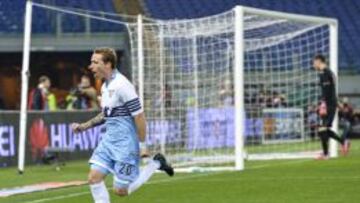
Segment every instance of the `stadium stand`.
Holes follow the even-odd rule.
[[[352,69],[356,69],[360,71],[360,57],[358,57],[360,50],[360,15],[360,1],[342,1],[308,0],[295,1],[283,0],[224,0],[220,1],[216,0],[143,0],[144,9],[147,14],[152,17],[162,19],[172,19],[195,18],[219,13],[229,9],[236,5],[240,5],[302,14],[324,16],[337,18],[339,21],[339,34],[340,40],[339,63],[341,70]],[[23,18],[25,7],[25,0],[2,0],[0,3],[0,34],[21,34],[23,30]],[[110,0],[97,1],[76,0],[38,0],[39,3],[48,3],[64,7],[70,7],[115,13],[114,1]],[[38,11],[33,13],[37,22],[33,28],[33,33],[51,33],[55,31],[55,26],[48,26],[53,21],[55,17],[48,14],[44,11]],[[63,32],[85,32],[85,23],[73,16],[63,16],[62,25]],[[91,32],[106,32],[121,31],[122,27],[112,26],[111,24],[93,20],[91,20]]]
[[[17,0],[9,1],[11,0],[6,0],[4,1],[0,1],[0,33],[7,33],[5,34],[12,33],[21,33],[23,29],[23,14],[25,9],[24,2],[21,0]]]
[[[99,1],[88,1],[82,0],[78,1],[70,0],[56,0],[55,5],[63,7],[77,8],[86,10],[97,11],[101,11],[111,13],[115,13],[115,9],[112,1],[111,0]],[[68,19],[64,19],[63,22],[64,31],[67,32],[81,32],[85,31],[85,24],[80,21],[84,18],[73,16],[67,16],[64,18],[70,18]],[[91,20],[91,32],[99,32],[120,31],[118,26],[113,26],[114,24],[109,23],[105,23],[102,21],[95,20]],[[77,19],[70,19],[72,18],[79,18]],[[74,23],[76,24],[71,24]]]
[[[236,5],[241,5],[266,9],[303,14],[322,16],[337,18],[339,21],[339,36],[340,38],[339,65],[342,70],[347,69],[355,69],[360,70],[360,57],[358,57],[360,52],[360,39],[359,35],[360,31],[360,1],[337,1],[315,0],[303,0],[299,1],[279,0],[222,0],[224,1],[213,0],[144,0],[145,10],[147,14],[155,18],[166,19],[175,19],[194,18],[211,15],[225,11]]]
[[[25,5],[25,0],[2,0],[0,3],[0,33],[5,34],[20,34],[23,32],[23,28]],[[115,13],[113,1],[109,0],[99,1],[88,1],[82,0],[78,1],[70,0],[64,0],[42,1],[38,0],[33,2],[42,3],[49,3],[57,6],[84,9],[84,10],[101,11],[111,13]],[[42,9],[35,8],[33,13],[35,22],[32,29],[33,33],[52,33],[56,30],[54,24],[56,16]],[[63,15],[62,18],[62,32],[85,32],[85,23],[83,19],[75,16]],[[104,32],[119,31],[122,29],[118,26],[113,26],[109,23],[106,23],[95,20],[91,20],[91,32]]]

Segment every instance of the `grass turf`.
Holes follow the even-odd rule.
[[[234,172],[177,174],[172,179],[162,174],[155,174],[149,182],[129,197],[121,198],[111,194],[112,202],[141,203],[184,203],[188,202],[201,203],[210,203],[247,202],[251,203],[270,202],[284,202],[288,203],[295,202],[322,202],[326,203],[345,202],[360,202],[360,141],[353,141],[351,151],[349,156],[326,161],[302,160],[250,161],[246,163],[246,170],[241,172]],[[54,166],[35,166],[26,168],[26,173],[18,176],[15,168],[6,168],[0,169],[0,188],[6,188],[43,182],[54,181],[86,180],[88,168],[87,161],[70,162],[60,171],[55,171]],[[93,202],[88,187],[84,186],[72,187],[1,198],[0,202],[17,203],[27,203],[46,202],[57,203],[74,202],[78,203],[85,202]],[[107,186],[111,188],[113,178],[107,177]]]

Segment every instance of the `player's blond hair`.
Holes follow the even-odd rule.
[[[117,55],[114,49],[113,48],[105,47],[101,47],[99,48],[94,49],[94,53],[103,55],[102,56],[102,60],[106,63],[110,62],[111,64],[111,68],[114,69],[116,67],[117,63]]]

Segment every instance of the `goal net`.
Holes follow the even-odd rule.
[[[307,17],[248,8],[238,8],[238,15],[235,9],[217,15],[196,19],[174,20],[143,20],[139,18],[137,23],[129,26],[132,56],[133,80],[143,98],[148,125],[147,143],[151,146],[153,151],[160,151],[166,154],[177,167],[222,166],[234,167],[239,156],[248,159],[309,158],[318,153],[320,144],[316,140],[316,127],[318,120],[316,112],[319,96],[318,77],[312,66],[312,59],[317,54],[324,54],[327,58],[336,56],[335,50],[330,53],[330,41],[331,26],[336,26],[336,22],[328,19]],[[332,64],[332,69],[337,65]],[[240,140],[235,138],[241,136]],[[240,20],[240,24],[235,24]]]
[[[130,61],[131,70],[127,76],[132,80],[142,100],[147,120],[147,132],[146,141],[152,153],[161,152],[165,154],[175,167],[187,169],[191,171],[212,169],[217,170],[242,169],[244,160],[291,158],[312,158],[319,150],[320,144],[317,140],[316,126],[318,122],[316,110],[319,97],[318,79],[317,74],[312,68],[312,58],[317,54],[322,54],[329,58],[330,66],[336,73],[337,63],[336,53],[337,25],[335,20],[261,10],[244,7],[238,7],[220,14],[196,19],[170,20],[160,20],[142,17],[128,16],[100,12],[49,6],[33,3],[33,12],[32,17],[46,19],[46,22],[33,20],[30,33],[25,29],[24,63],[22,75],[22,99],[27,98],[28,81],[35,85],[39,75],[54,71],[45,68],[46,63],[37,63],[45,67],[36,75],[28,76],[26,61],[49,61],[52,53],[63,52],[86,52],[81,57],[89,57],[93,48],[100,46],[114,46],[119,50],[129,46],[129,53],[125,53],[122,59]],[[60,131],[49,132],[49,147],[72,148],[76,151],[81,151],[80,143],[91,143],[85,140],[74,140],[72,132],[64,127],[62,141],[55,141]],[[26,128],[31,126],[26,121],[26,103],[22,102],[19,131],[19,170],[23,170],[24,160],[24,152],[28,153]],[[53,87],[68,88],[76,81],[76,76],[82,73],[51,60],[50,61],[61,73],[73,75],[64,82],[53,77]],[[29,116],[44,119],[46,125],[52,126],[47,113],[39,112]],[[76,117],[72,117],[60,122],[77,122]],[[93,149],[89,146],[84,148],[87,155]],[[81,61],[84,70],[88,64]],[[51,126],[50,131],[59,129]],[[122,63],[122,70],[124,70],[126,64]],[[86,139],[86,133],[80,138]]]

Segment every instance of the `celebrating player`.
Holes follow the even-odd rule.
[[[313,66],[316,70],[320,72],[320,84],[322,93],[321,104],[319,109],[319,113],[321,118],[321,121],[319,129],[319,136],[320,136],[323,150],[323,154],[321,154],[317,159],[328,159],[328,142],[330,137],[338,141],[341,145],[341,150],[343,155],[347,155],[349,148],[349,142],[342,137],[340,137],[331,129],[333,120],[335,116],[337,106],[336,89],[334,75],[331,71],[327,66],[326,60],[323,55],[316,55],[313,60]]]
[[[148,180],[157,169],[164,171],[169,175],[173,177],[174,172],[172,167],[168,164],[165,158],[162,154],[156,154],[139,174],[140,149],[143,156],[147,154],[145,142],[146,128],[146,122],[142,106],[133,86],[116,68],[117,59],[116,52],[110,48],[99,48],[94,50],[89,68],[93,73],[95,78],[104,80],[101,90],[102,95],[101,100],[102,112],[95,117],[84,123],[72,123],[73,132],[79,132],[100,124],[105,122],[106,128],[106,134],[101,141],[95,150],[90,160],[90,170],[88,179],[94,202],[99,203],[106,203],[110,202],[109,195],[104,182],[105,177],[111,172],[114,176],[114,193],[120,196],[125,196],[133,192]]]

